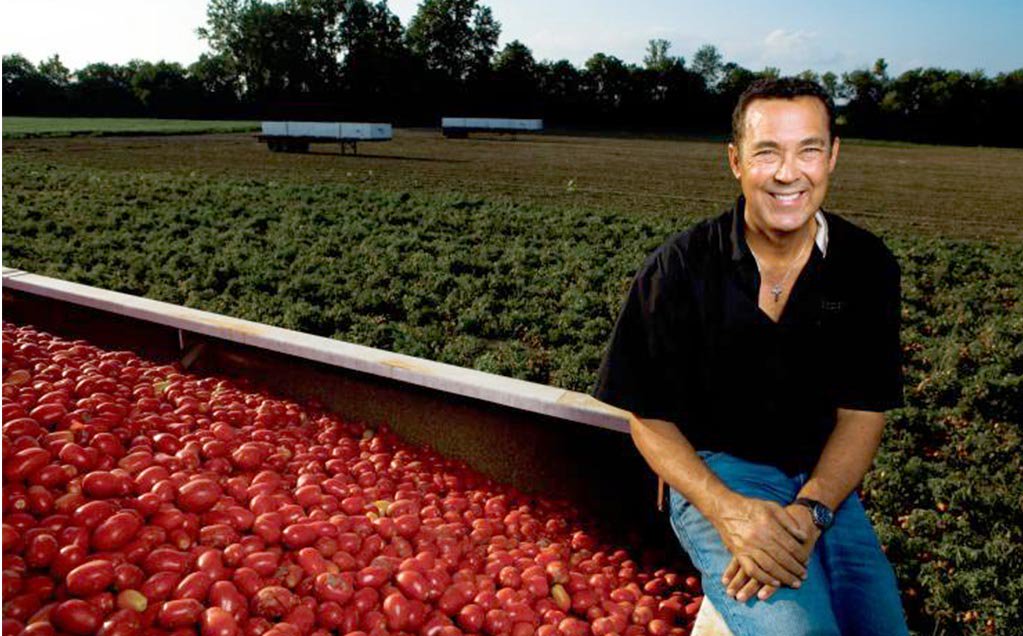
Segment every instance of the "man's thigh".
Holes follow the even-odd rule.
[[[768,634],[805,635],[838,635],[839,631],[831,605],[828,580],[816,549],[808,565],[808,576],[799,589],[783,587],[765,602],[753,598],[744,603],[727,596],[721,577],[731,558],[717,531],[703,515],[672,488],[670,493],[672,527],[682,546],[701,573],[704,592],[712,601],[735,636],[760,636]],[[701,454],[708,466],[729,488],[745,496],[769,500],[785,505],[795,497],[798,487],[795,481],[773,467],[743,461],[723,453]]]
[[[815,551],[820,553],[825,570],[832,573],[831,582],[832,607],[844,634],[860,636],[885,634],[894,636],[908,634],[894,573],[883,551],[857,494],[853,492],[836,512],[834,525],[823,534]],[[864,612],[864,608],[870,608],[870,612]]]

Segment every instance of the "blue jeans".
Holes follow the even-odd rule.
[[[808,576],[799,589],[782,586],[768,601],[760,601],[755,596],[743,603],[727,596],[721,577],[731,558],[717,531],[704,516],[679,493],[670,489],[670,518],[673,529],[681,544],[701,573],[704,593],[713,603],[735,636],[760,636],[775,634],[788,636],[815,635],[908,635],[894,573],[881,548],[857,494],[853,492],[836,511],[834,525],[818,538],[808,566]],[[792,502],[809,475],[804,473],[791,477],[773,466],[753,463],[725,453],[702,451],[698,453],[711,470],[732,490],[744,496],[773,501],[784,506]]]

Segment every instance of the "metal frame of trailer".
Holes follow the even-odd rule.
[[[609,521],[608,530],[632,545],[678,549],[668,523],[657,511],[653,494],[657,481],[633,447],[628,431],[635,416],[583,394],[257,323],[33,274],[5,267],[2,274],[4,319],[37,327],[68,339],[84,338],[104,348],[129,350],[162,364],[176,361],[191,372],[245,378],[276,393],[300,400],[315,399],[337,413],[369,423],[385,422],[408,442],[428,445],[522,491],[571,499],[597,518]],[[729,632],[713,606],[705,599],[692,633],[696,636],[727,636]]]

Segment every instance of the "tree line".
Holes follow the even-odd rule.
[[[556,127],[666,129],[699,133],[726,133],[736,98],[755,78],[779,75],[777,68],[753,70],[725,60],[715,45],[704,45],[690,59],[670,54],[671,42],[661,39],[650,40],[642,64],[632,64],[598,51],[579,68],[566,60],[536,60],[528,46],[516,39],[498,50],[501,25],[480,0],[423,0],[406,27],[383,1],[355,0],[209,0],[206,24],[197,31],[212,50],[187,67],[177,63],[133,61],[125,65],[94,63],[72,72],[56,55],[35,65],[20,54],[3,55],[3,97],[6,115],[53,115],[209,118],[273,118],[388,121],[400,125],[437,125],[440,116],[539,117]],[[1023,68],[988,78],[984,73],[921,67],[892,78],[882,58],[871,67],[841,74],[804,71],[801,75],[820,82],[840,106],[840,129],[845,136],[946,143],[1023,146]]]

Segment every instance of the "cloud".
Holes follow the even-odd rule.
[[[838,50],[822,44],[817,32],[799,30],[791,31],[779,28],[768,33],[760,45],[757,60],[761,67],[768,66],[778,67],[785,73],[793,73],[808,69],[822,71],[839,65],[844,56]]]

